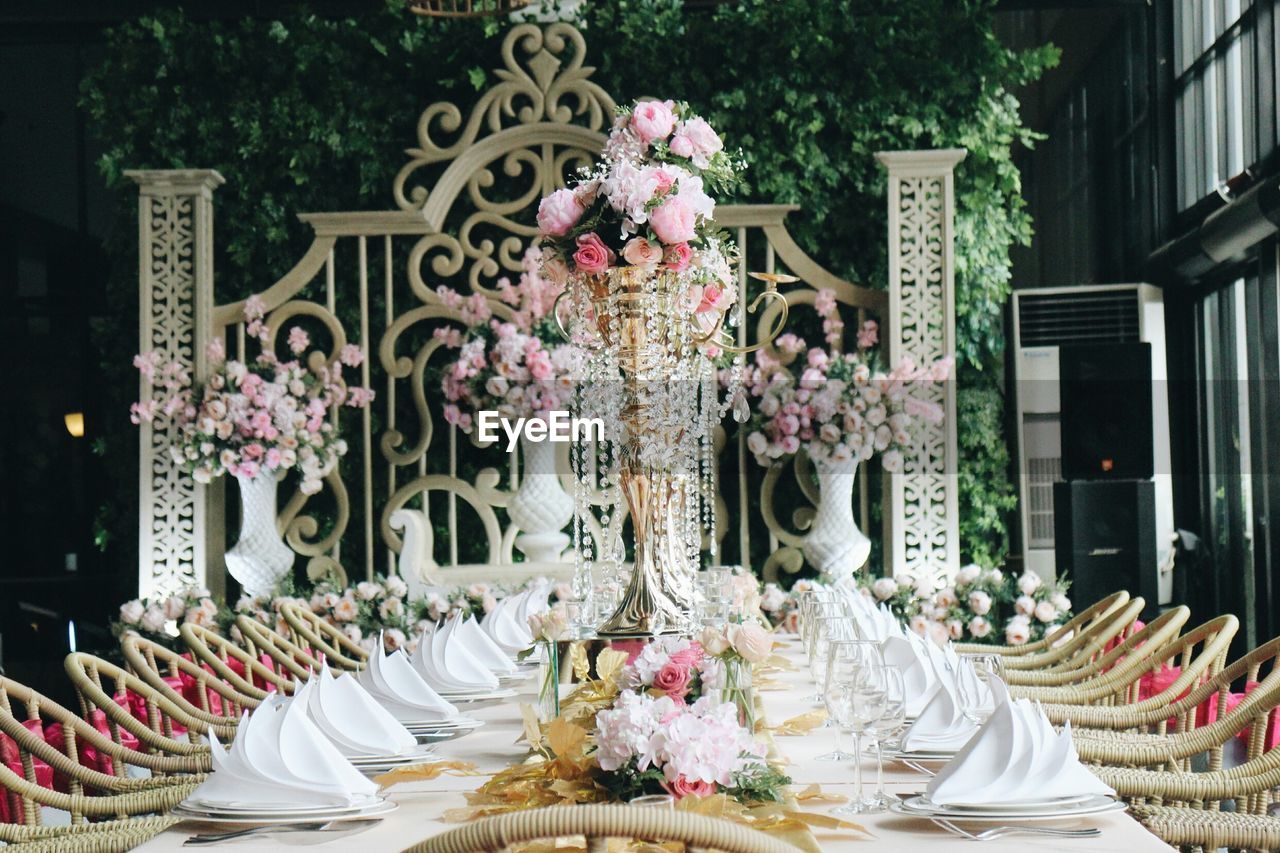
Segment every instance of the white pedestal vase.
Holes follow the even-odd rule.
[[[814,466],[818,477],[820,498],[810,530],[804,541],[802,550],[806,559],[821,572],[825,579],[834,581],[851,575],[865,564],[869,556],[871,543],[868,537],[857,528],[853,512],[853,486],[857,470],[857,462],[835,463],[814,461]]]
[[[238,543],[224,555],[229,574],[240,583],[244,593],[255,597],[271,595],[280,580],[293,568],[295,554],[282,539],[277,527],[277,483],[273,474],[263,473],[253,479],[237,475],[241,500],[241,522]]]
[[[562,554],[570,543],[570,536],[562,531],[573,517],[574,500],[563,488],[556,469],[556,444],[549,441],[532,441],[522,435],[520,441],[522,466],[520,486],[508,505],[509,515],[521,532],[515,539],[515,545],[530,562],[560,562]]]

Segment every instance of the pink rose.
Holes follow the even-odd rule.
[[[590,274],[602,273],[610,267],[616,259],[615,253],[605,245],[595,232],[590,232],[579,236],[576,240],[578,248],[574,254],[573,259],[578,271]]]
[[[668,269],[678,272],[687,268],[691,262],[692,251],[685,241],[668,246],[663,256],[663,262]]]
[[[572,191],[566,188],[555,191],[541,200],[536,218],[541,234],[557,237],[564,236],[577,224],[585,209]]]
[[[655,674],[652,684],[654,689],[661,691],[673,700],[682,700],[689,690],[690,672],[688,666],[682,666],[674,662],[668,662]]]
[[[636,237],[629,240],[622,250],[623,258],[632,265],[650,267],[655,266],[663,259],[663,251],[661,247],[650,242],[642,237]]]
[[[687,796],[707,797],[715,794],[715,785],[711,782],[699,780],[692,781],[680,775],[674,782],[664,783],[668,791],[677,799],[681,799]]]
[[[670,104],[658,101],[646,101],[637,105],[631,117],[631,128],[639,139],[646,144],[656,140],[664,139],[671,134],[676,122]]]
[[[694,211],[677,196],[666,200],[650,214],[650,226],[659,239],[665,244],[669,245],[688,242],[696,237]]]
[[[731,285],[727,286],[719,283],[711,283],[704,287],[700,303],[696,310],[698,314],[713,310],[720,311],[727,310],[736,298],[736,288]]]

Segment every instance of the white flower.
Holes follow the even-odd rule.
[[[1043,582],[1039,575],[1029,571],[1023,574],[1017,581],[1018,588],[1021,593],[1028,596],[1032,595],[1041,587]]]
[[[892,578],[883,577],[877,579],[871,586],[872,592],[877,600],[882,601],[889,599],[896,593],[899,585],[897,581]]]
[[[388,594],[398,598],[402,598],[407,595],[408,591],[407,584],[403,579],[396,575],[390,575],[386,580],[384,584]]]
[[[929,620],[924,615],[918,614],[910,619],[909,626],[912,631],[921,636],[926,636],[929,624]]]
[[[968,630],[970,634],[976,638],[983,638],[989,635],[991,630],[991,624],[987,619],[981,616],[975,616],[968,624]]]
[[[955,585],[958,587],[968,586],[976,582],[979,578],[982,571],[980,567],[974,564],[970,564],[960,569],[955,578]]]
[[[1041,601],[1035,606],[1034,611],[1035,616],[1040,622],[1047,623],[1054,621],[1057,617],[1057,610],[1051,602],[1047,601]]]
[[[1005,630],[1005,638],[1007,643],[1011,645],[1018,645],[1025,644],[1030,638],[1030,629],[1027,623],[1015,619],[1011,619]]]
[[[140,622],[140,627],[144,630],[151,633],[159,633],[163,631],[167,620],[164,609],[156,605],[150,605],[145,611],[141,617]]]
[[[1069,598],[1060,592],[1053,595],[1049,600],[1058,611],[1065,614],[1071,611],[1072,604]]]
[[[173,595],[166,599],[163,606],[163,609],[166,619],[175,620],[181,617],[186,610],[186,602],[181,596]]]
[[[372,600],[382,595],[384,591],[383,587],[379,584],[373,582],[365,581],[357,584],[356,589],[357,596],[363,600]]]
[[[1036,606],[1035,600],[1028,595],[1018,596],[1014,603],[1017,614],[1027,617],[1034,613]]]
[[[953,640],[961,640],[964,634],[964,623],[957,619],[952,619],[945,623],[949,638]]]
[[[128,625],[137,625],[142,618],[145,611],[145,607],[140,600],[135,599],[127,602],[120,607],[120,618],[122,622]]]
[[[969,609],[977,616],[981,617],[989,613],[992,605],[992,600],[989,594],[981,590],[976,590],[969,595],[968,600]]]
[[[947,587],[936,593],[934,598],[936,606],[945,610],[957,605],[959,601],[953,588]]]

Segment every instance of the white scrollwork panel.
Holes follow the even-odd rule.
[[[889,171],[888,213],[889,221],[890,314],[894,322],[888,340],[891,363],[908,356],[920,365],[955,355],[953,235],[954,200],[953,169],[966,153],[959,149],[935,151],[891,152],[876,155]],[[945,414],[940,424],[918,423],[915,452],[907,456],[902,473],[892,477],[888,570],[941,580],[953,576],[959,567],[958,514],[956,468],[955,382],[931,385],[926,392]]]

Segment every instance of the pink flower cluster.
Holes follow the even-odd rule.
[[[687,639],[675,636],[665,636],[648,643],[637,657],[620,672],[621,685],[630,689],[653,688],[682,705],[694,687],[704,658],[703,648]]]
[[[627,265],[682,273],[702,284],[712,283],[722,287],[733,278],[725,253],[731,249],[714,236],[714,200],[705,192],[704,175],[726,183],[741,167],[723,153],[723,142],[705,120],[693,114],[686,105],[668,101],[642,101],[620,114],[612,130],[599,168],[572,187],[558,190],[542,199],[536,219],[546,252],[543,263],[556,280],[570,273],[599,274],[614,266]]]
[[[748,392],[758,400],[746,445],[759,463],[766,466],[803,448],[815,462],[844,467],[880,454],[886,471],[901,471],[911,440],[911,428],[915,419],[936,423],[942,419],[942,408],[928,397],[928,387],[949,377],[952,361],[946,358],[922,369],[907,358],[889,372],[877,370],[871,349],[878,337],[873,320],[863,324],[858,333],[858,350],[844,354],[835,349],[844,330],[832,291],[819,291],[815,303],[831,348],[808,347],[804,340],[792,334],[781,335],[775,343],[778,357],[765,350],[758,351],[744,378]]]
[[[134,364],[155,389],[152,397],[131,405],[131,418],[135,424],[164,418],[177,425],[179,438],[170,449],[173,460],[202,484],[225,473],[250,479],[296,468],[301,474],[300,490],[308,495],[319,491],[322,479],[331,472],[347,449],[330,415],[338,406],[365,407],[373,398],[373,392],[362,387],[348,388],[341,374],[344,366],[356,367],[364,360],[362,351],[353,345],[343,346],[335,360],[314,373],[296,360],[281,362],[270,352],[263,352],[253,363],[225,359],[225,347],[216,339],[208,351],[215,370],[203,386],[195,386],[189,373],[178,361],[165,362],[162,352],[154,351],[135,356]],[[246,302],[247,331],[263,341],[271,339],[263,317],[261,300],[255,297]],[[286,342],[295,355],[301,355],[311,343],[304,330],[292,328]]]
[[[731,703],[713,703],[706,698],[690,705],[679,704],[666,696],[655,698],[631,691],[622,691],[612,709],[601,711],[596,715],[596,761],[605,772],[643,772],[652,767],[662,772],[668,790],[678,798],[691,794],[705,796],[733,786],[737,775],[763,763],[764,749],[738,721],[738,709]]]

